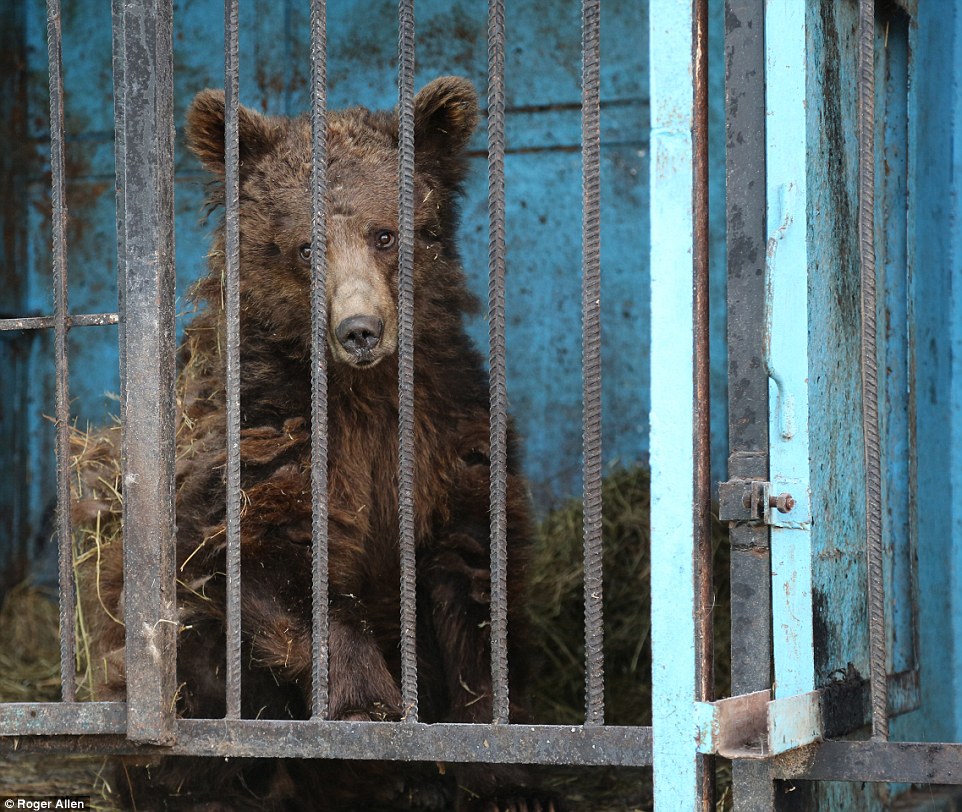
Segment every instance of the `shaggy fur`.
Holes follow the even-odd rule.
[[[328,408],[329,444],[330,719],[397,720],[404,716],[399,689],[399,581],[397,467],[397,115],[354,108],[328,116]],[[306,718],[309,709],[312,623],[311,591],[310,356],[311,131],[309,119],[270,118],[240,108],[241,387],[243,715],[248,718]],[[465,333],[463,318],[476,304],[467,289],[456,249],[457,201],[466,170],[464,148],[479,118],[476,93],[466,80],[446,76],[429,84],[416,97],[415,394],[417,593],[420,720],[425,721],[490,721],[488,385],[482,362]],[[185,717],[218,717],[224,715],[225,481],[224,229],[221,222],[209,256],[209,273],[195,289],[203,308],[188,328],[180,376],[177,445],[178,684],[178,712]],[[371,765],[326,765],[322,762],[235,762],[214,770],[210,762],[168,759],[147,774],[128,767],[137,807],[196,808],[225,808],[343,809],[467,807],[471,792],[452,802],[454,783],[466,784],[486,802],[516,791],[519,774],[473,769],[442,781],[436,769],[383,767],[374,781]],[[523,697],[525,652],[520,617],[530,519],[514,435],[509,433],[508,515],[511,697]],[[98,559],[101,584],[88,614],[98,614],[94,658],[103,677],[98,699],[123,697],[123,627],[109,617],[122,618],[121,545],[110,545]],[[224,94],[208,90],[197,95],[188,113],[188,144],[213,176],[211,207],[223,205]],[[335,333],[343,320],[359,313],[384,324],[374,350],[349,348]],[[430,773],[439,787],[424,791]]]

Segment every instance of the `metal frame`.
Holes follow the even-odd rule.
[[[374,759],[379,760],[632,766],[648,766],[652,759],[652,727],[475,724],[351,722],[321,720],[175,719],[172,745],[138,744],[125,736],[129,711],[126,703],[13,703],[0,705],[0,750],[63,752],[87,751],[114,754],[154,753],[179,755]]]
[[[508,725],[504,625],[504,503],[506,400],[503,375],[504,269],[504,2],[489,3],[491,244],[492,476],[493,613],[495,617],[492,664],[496,712],[491,724],[424,724],[418,722],[413,603],[412,354],[410,283],[413,240],[413,2],[399,3],[401,284],[401,430],[401,530],[404,658],[402,687],[407,713],[403,723],[351,723],[326,721],[326,442],[321,420],[314,420],[315,580],[315,628],[313,718],[299,722],[240,719],[239,640],[239,518],[228,509],[228,718],[220,720],[178,719],[175,713],[176,609],[174,559],[174,305],[172,7],[170,0],[113,1],[113,23],[116,142],[117,242],[120,285],[118,314],[69,315],[64,294],[52,316],[0,320],[0,330],[55,329],[63,351],[69,327],[119,324],[121,345],[127,701],[75,703],[71,634],[63,656],[65,702],[0,704],[0,750],[459,761],[651,766],[652,727],[604,725],[601,570],[600,229],[600,1],[585,0],[583,8],[584,93],[583,97],[585,480],[586,723],[579,726]],[[227,317],[236,329],[238,260],[237,0],[225,0]],[[312,3],[312,116],[315,153],[313,245],[323,246],[326,12],[323,0]],[[238,500],[239,335],[228,333],[228,505]],[[324,250],[314,250],[314,404],[321,414],[324,401]],[[54,164],[54,186],[63,193],[58,0],[50,0],[53,141],[62,159]],[[707,410],[700,410],[698,434],[690,423],[686,437],[704,456],[700,462],[701,579],[710,579],[710,544],[705,544],[708,513]],[[61,441],[60,536],[67,566],[72,562],[65,443]],[[57,289],[66,291],[65,205],[54,206]],[[706,757],[696,752],[694,716],[686,732],[687,758],[697,766],[703,800],[707,805]],[[58,422],[64,438],[69,423],[66,352],[59,352],[57,373],[62,385]],[[690,389],[707,383],[707,333],[703,331],[689,379]],[[710,645],[710,615],[704,602],[692,615],[701,614],[702,649]],[[62,582],[67,629],[72,629],[72,582]],[[703,4],[700,30],[689,24],[686,48],[694,55],[696,38],[705,36]],[[707,281],[706,227],[701,225],[701,286]],[[685,206],[690,212],[699,183],[689,179]],[[664,568],[675,556],[667,546],[654,552]],[[700,150],[706,147],[706,119],[701,117]],[[702,290],[698,313],[707,319],[707,301]],[[694,680],[699,662],[690,658],[685,665]],[[693,473],[687,471],[685,488],[693,488]],[[689,581],[692,602],[699,599]]]
[[[659,810],[712,809],[712,771],[709,757],[698,751],[697,702],[711,699],[711,664],[704,645],[711,640],[711,544],[705,533],[711,494],[705,488],[708,448],[705,433],[707,426],[707,199],[706,79],[707,5],[689,0],[654,0],[649,7],[651,84],[651,459],[652,709],[654,740],[655,804]],[[678,324],[691,326],[691,341],[679,340]],[[692,84],[677,81],[678,76],[693,76]],[[691,606],[691,614],[679,610]]]
[[[729,428],[728,475],[731,481],[768,482],[768,422],[754,416],[768,413],[769,385],[761,355],[764,344],[764,320],[758,314],[765,297],[765,220],[764,213],[765,145],[764,0],[734,3],[728,0],[725,11],[727,208]],[[731,613],[732,620],[731,689],[735,696],[771,690],[772,641],[770,619],[771,594],[770,531],[768,525],[748,521],[730,523]],[[743,810],[773,808],[774,798],[768,763],[735,759],[732,764],[734,809]]]

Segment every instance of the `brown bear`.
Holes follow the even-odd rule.
[[[327,218],[329,566],[330,614],[329,719],[398,720],[404,715],[399,688],[398,393],[397,115],[358,107],[328,114]],[[307,718],[310,706],[312,605],[311,396],[311,120],[267,116],[241,106],[238,113],[240,158],[242,713],[245,718]],[[477,93],[465,79],[444,76],[428,84],[415,98],[415,396],[417,589],[420,721],[491,722],[492,715],[489,626],[489,389],[484,364],[465,332],[464,317],[478,305],[466,285],[457,250],[458,201],[467,169],[465,148],[478,120]],[[194,290],[202,309],[187,328],[178,387],[177,461],[178,714],[213,719],[225,714],[225,318],[222,289],[225,235],[223,220],[216,229],[207,275]],[[442,780],[436,770],[399,765],[363,766],[304,761],[210,761],[170,758],[144,772],[129,767],[119,782],[132,792],[138,808],[376,809],[428,808],[526,808],[519,772],[473,768]],[[531,525],[515,435],[508,432],[509,655],[512,701],[523,697],[525,656],[522,610],[525,558]],[[99,588],[86,590],[89,616],[101,608],[92,654],[102,678],[98,698],[123,697],[122,562],[118,543],[98,557]],[[210,210],[224,205],[224,95],[208,89],[195,98],[188,112],[187,144],[213,176]],[[521,706],[512,706],[513,719],[524,719]]]

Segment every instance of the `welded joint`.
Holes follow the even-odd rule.
[[[816,691],[804,694],[772,700],[769,689],[710,702],[695,702],[695,736],[698,753],[716,754],[726,758],[763,760],[822,740],[822,719],[820,693]]]

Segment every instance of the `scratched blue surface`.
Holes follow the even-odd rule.
[[[876,81],[879,122],[876,132],[880,353],[884,479],[883,533],[889,557],[887,573],[890,666],[896,671],[911,667],[918,651],[921,708],[893,719],[892,736],[902,740],[959,741],[962,736],[959,575],[962,570],[962,512],[958,505],[962,395],[960,279],[962,260],[962,3],[918,4],[914,22],[880,19],[877,31]],[[810,210],[810,328],[812,427],[813,526],[816,627],[815,656],[819,684],[850,663],[866,675],[865,573],[863,552],[864,504],[859,482],[863,474],[858,369],[858,266],[854,231],[856,152],[828,147],[855,140],[854,6],[813,2],[809,7]],[[820,808],[863,810],[884,808],[888,790],[838,784],[819,788]]]
[[[922,3],[916,23],[880,19],[877,34],[877,237],[884,484],[883,528],[887,551],[888,639],[891,671],[912,668],[919,647],[922,709],[898,719],[894,729],[901,738],[960,739],[956,643],[961,607],[953,595],[960,510],[935,500],[951,486],[958,467],[955,420],[962,401],[962,368],[954,368],[952,348],[962,315],[955,299],[961,267],[959,248],[959,150],[960,106],[958,90],[962,68],[959,3],[945,4],[936,12]],[[858,263],[853,220],[857,205],[855,152],[820,149],[831,142],[855,143],[855,9],[834,5],[824,14],[814,4],[808,16],[811,60],[809,83],[810,202],[810,331],[812,419],[812,488],[816,496],[813,526],[817,633],[815,657],[819,684],[850,663],[867,675],[867,638],[864,586],[864,504],[860,482],[863,470],[858,367]]]
[[[766,359],[770,380],[769,454],[772,494],[791,493],[795,498],[795,508],[784,516],[774,511],[771,544],[773,649],[776,699],[814,691],[812,587],[812,547],[809,469],[809,352],[805,348],[808,331],[808,201],[805,85],[806,75],[806,32],[804,8],[791,0],[773,0],[766,6],[766,162],[767,234],[766,257]]]
[[[581,442],[580,293],[580,5],[562,0],[507,6],[508,379],[510,406],[525,440],[526,470],[540,511],[580,491]],[[605,4],[602,19],[602,254],[604,447],[606,464],[644,462],[648,452],[648,88],[646,3],[616,0]],[[109,4],[88,0],[65,0],[63,28],[67,100],[70,306],[73,313],[116,310],[110,25]],[[205,176],[181,143],[184,111],[195,91],[222,84],[223,4],[209,0],[181,0],[175,3],[175,84],[178,133],[176,204],[177,291],[181,312],[188,309],[184,293],[203,271],[209,227],[201,222]],[[247,104],[272,113],[296,114],[308,109],[308,3],[255,1],[241,3],[241,98]],[[328,3],[330,106],[392,107],[396,98],[396,4],[378,0],[363,5]],[[27,129],[35,162],[29,169],[29,203],[18,226],[25,231],[29,256],[15,272],[24,279],[23,290],[10,309],[33,313],[50,313],[45,12],[40,0],[30,0],[22,8],[28,72]],[[13,540],[36,534],[48,505],[53,472],[51,412],[53,404],[48,341],[31,338],[25,401],[7,404],[5,413],[30,440],[15,467],[26,468],[19,497],[27,512],[3,528]],[[418,3],[418,85],[441,73],[464,73],[484,94],[486,65],[486,3],[425,0]],[[101,424],[117,411],[116,329],[84,329],[70,332],[72,414],[81,426]],[[480,131],[471,145],[474,154],[461,232],[463,258],[473,288],[483,297],[488,289],[485,136]],[[720,131],[713,145],[713,258],[715,302],[724,300],[723,142]],[[724,312],[719,303],[715,310],[713,388],[724,397]],[[721,475],[725,457],[725,408],[721,399],[714,411],[716,472]],[[721,123],[720,59],[714,70],[713,120]],[[487,347],[487,323],[479,317],[469,327],[482,349]]]
[[[857,207],[856,65],[855,6],[812,3],[806,16],[809,41],[814,44],[808,81],[809,109],[807,138],[811,149],[808,172],[810,232],[809,246],[810,379],[811,479],[813,498],[812,524],[814,604],[821,625],[815,640],[816,681],[822,685],[850,662],[867,677],[867,642],[865,598],[863,460],[859,358],[859,274],[856,225]],[[851,150],[818,149],[816,145],[839,142],[854,145]]]

